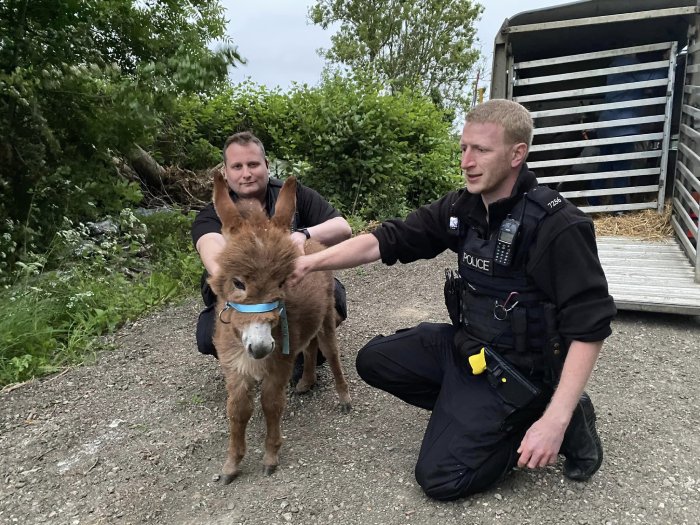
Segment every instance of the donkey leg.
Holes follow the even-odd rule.
[[[304,393],[309,391],[313,387],[316,382],[316,375],[317,353],[318,343],[317,338],[313,338],[306,346],[303,351],[304,363],[303,373],[295,388],[296,393]]]
[[[328,315],[324,318],[322,330],[317,335],[320,350],[326,358],[328,362],[334,378],[335,388],[339,398],[341,413],[349,413],[351,409],[351,400],[348,385],[343,372],[340,361],[335,330],[335,319],[334,315]]]
[[[228,393],[227,406],[227,412],[230,430],[228,452],[222,471],[222,483],[227,484],[231,483],[239,473],[239,466],[245,454],[246,449],[245,434],[248,422],[253,412],[253,404],[251,382],[238,373],[227,374],[227,389]]]
[[[291,371],[288,367],[292,365],[281,361],[263,380],[261,387],[261,402],[266,424],[265,451],[263,461],[263,473],[270,476],[276,469],[279,463],[279,450],[282,444],[281,421],[286,404],[286,388]]]

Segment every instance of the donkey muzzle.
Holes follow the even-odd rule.
[[[255,359],[260,359],[264,358],[273,352],[275,348],[275,341],[272,335],[272,325],[269,323],[251,323],[245,327],[242,331],[241,339],[244,347],[250,356]]]

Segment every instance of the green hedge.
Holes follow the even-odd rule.
[[[295,174],[306,184],[317,190],[347,215],[357,216],[364,220],[375,220],[404,215],[409,210],[433,200],[444,193],[461,185],[458,145],[445,114],[425,98],[409,92],[385,96],[375,84],[335,76],[326,78],[319,87],[296,86],[286,93],[247,83],[228,88],[209,98],[191,97],[180,101],[176,112],[158,142],[157,156],[161,162],[196,169],[209,168],[220,161],[222,145],[228,135],[240,130],[251,130],[264,142],[269,156],[282,176]]]

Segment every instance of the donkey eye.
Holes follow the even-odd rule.
[[[239,280],[237,279],[233,279],[233,283],[236,288],[240,290],[245,290],[245,284]]]
[[[285,279],[281,281],[279,285],[279,288],[282,288],[286,282],[286,279]]]

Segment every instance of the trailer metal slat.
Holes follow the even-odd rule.
[[[641,281],[648,280],[650,274],[655,274],[664,278],[659,278],[653,286],[639,287],[638,291],[643,288],[646,288],[645,292],[652,294],[656,293],[658,296],[658,286],[664,287],[665,289],[681,285],[689,279],[693,279],[693,275],[691,271],[683,272],[676,274],[669,274],[667,270],[660,266],[658,267],[645,267],[635,271],[627,271],[620,269],[609,269],[605,272],[606,278],[625,278],[631,280],[639,280]],[[669,292],[664,289],[664,295]]]
[[[674,210],[676,213],[674,217],[679,220],[678,223],[685,231],[689,231],[695,235],[696,234],[697,226],[690,216],[689,212],[677,198],[674,198],[673,201]]]
[[[659,69],[668,69],[670,62],[669,60],[662,61],[646,62],[638,64],[623,66],[601,68],[589,70],[581,70],[564,74],[551,75],[538,77],[530,77],[514,81],[514,86],[525,86],[564,81],[576,78],[587,78],[612,74]]]
[[[696,216],[700,215],[700,204],[696,201],[688,190],[683,185],[678,185],[676,189],[682,198],[683,200],[678,199],[678,197],[674,195],[673,201],[678,200],[681,207],[684,211],[687,207],[691,211],[696,214]]]
[[[601,236],[607,239],[605,243],[598,248],[601,253],[609,252],[624,251],[628,253],[647,253],[652,254],[673,253],[677,253],[677,246],[671,239],[665,238],[654,241],[649,241],[628,236]]]
[[[662,152],[659,150],[638,152],[614,155],[604,155],[585,157],[579,157],[529,162],[527,163],[530,168],[568,165],[604,162],[612,162],[618,160],[624,160],[661,157]]]
[[[639,107],[666,104],[667,97],[655,97],[633,101],[599,104],[592,104],[584,106],[574,106],[549,110],[542,110],[529,112],[533,119],[545,117],[561,116],[573,114],[589,113],[612,109],[627,107]]]
[[[688,157],[696,165],[700,167],[700,155],[691,150],[688,146],[682,143],[678,143],[678,150]]]
[[[509,34],[580,26],[591,25],[657,18],[690,14],[694,14],[698,12],[698,7],[681,7],[675,8],[661,9],[628,13],[620,13],[613,15],[607,15],[540,23],[506,27],[501,30],[506,34]]]
[[[668,246],[662,247],[659,242],[645,241],[647,244],[638,246],[627,244],[612,249],[604,246],[599,246],[599,257],[603,260],[624,258],[628,256],[637,260],[634,261],[634,267],[624,266],[627,270],[633,271],[637,269],[648,268],[656,269],[660,268],[664,269],[664,264],[668,264],[668,269],[676,274],[680,274],[693,275],[693,270],[689,264],[679,265],[679,263],[688,263],[688,258],[682,251],[678,243],[674,242]],[[612,267],[616,266],[611,264]]]
[[[646,124],[659,122],[663,122],[665,118],[663,113],[658,115],[612,120],[601,121],[555,126],[536,128],[532,131],[534,136],[540,135],[561,133],[565,132],[581,130],[590,130],[627,125],[642,124]]]
[[[634,135],[629,135],[619,136],[601,139],[593,139],[564,142],[552,142],[545,144],[532,146],[529,151],[530,153],[542,151],[547,151],[576,148],[588,146],[594,146],[612,144],[651,141],[661,141],[664,136],[662,132],[653,133]]]
[[[678,261],[687,260],[687,257],[680,251],[675,243],[666,245],[660,242],[649,242],[646,244],[632,245],[628,242],[624,243],[606,246],[598,246],[599,257],[603,258],[614,257],[618,257],[622,255],[633,257],[644,257],[644,261],[639,261],[635,263],[643,266],[658,267],[659,264],[665,261],[672,260]],[[686,270],[692,273],[692,269],[688,268]]]
[[[514,64],[514,68],[521,69],[555,65],[580,61],[611,57],[636,53],[642,53],[661,50],[670,49],[672,42],[635,46],[610,50],[556,57],[549,59],[543,59],[519,62]]]
[[[642,89],[665,86],[669,85],[667,79],[659,79],[646,81],[620,84],[615,84],[603,86],[550,92],[531,95],[517,96],[511,98],[518,103],[548,100],[548,101],[595,94],[601,94],[611,92],[632,90],[633,89]]]
[[[615,284],[609,287],[609,292],[615,301],[622,300],[644,302],[657,302],[668,305],[687,306],[697,305],[700,300],[700,294],[689,297],[685,295],[687,292],[682,295],[673,292],[672,289],[680,288],[685,290],[684,284],[688,279],[692,279],[692,276],[680,279],[669,282],[659,280],[654,286],[643,286],[635,287],[633,292]],[[626,279],[630,281],[647,279],[648,275],[632,274],[634,275],[626,275],[612,276],[621,279]]]
[[[579,181],[605,179],[609,179],[623,177],[634,177],[652,175],[659,175],[661,168],[648,168],[644,169],[639,169],[623,171],[614,171],[583,173],[577,173],[569,175],[545,176],[537,177],[539,184],[545,184],[564,182]]]
[[[615,212],[616,211],[635,211],[649,209],[656,209],[658,205],[658,201],[649,201],[651,202],[626,204],[612,205],[588,206],[578,206],[580,210],[586,213]]]
[[[684,181],[691,185],[694,190],[700,192],[700,180],[694,176],[688,167],[684,163],[679,160],[676,165],[677,169],[677,176],[679,171]]]
[[[687,104],[683,104],[682,109],[682,111],[685,115],[696,118],[700,118],[700,109],[694,107]]]
[[[657,202],[659,203],[658,212],[662,214],[665,203],[666,182],[668,165],[673,107],[675,79],[677,48],[677,42],[673,42],[669,55],[670,57],[670,66],[668,72],[667,102],[664,111],[665,115],[665,119],[663,127],[663,137],[661,144],[662,156],[660,160],[660,166],[661,170],[658,183],[658,191]]]
[[[628,274],[638,272],[648,274],[651,272],[660,272],[656,277],[663,278],[693,278],[693,273],[692,269],[688,263],[688,259],[677,247],[678,255],[674,257],[674,254],[667,253],[664,259],[660,258],[655,261],[643,261],[643,257],[649,257],[649,253],[635,253],[628,250],[619,252],[608,257],[603,252],[599,255],[601,260],[608,263],[607,274]],[[628,261],[632,260],[633,268],[628,267],[622,268],[617,267],[611,262],[607,260],[610,257],[623,258]]]
[[[566,198],[594,196],[617,195],[626,195],[644,193],[656,193],[658,190],[658,185],[654,184],[654,185],[624,187],[588,190],[564,191],[559,193]]]
[[[611,295],[615,296],[616,291],[629,297],[643,293],[646,298],[653,297],[661,298],[665,301],[674,301],[678,304],[685,304],[689,298],[697,303],[700,299],[700,293],[691,288],[682,295],[675,293],[672,289],[683,285],[683,281],[687,283],[687,279],[692,279],[692,274],[690,274],[684,279],[675,279],[670,282],[662,278],[658,278],[658,273],[652,284],[642,285],[635,287],[634,295],[627,290],[617,288],[615,284],[611,287],[609,287]],[[615,276],[624,277],[629,281],[639,280],[648,283],[649,273],[644,273],[636,272],[629,274],[605,274]],[[686,296],[690,293],[690,297]]]
[[[700,141],[700,131],[696,130],[685,124],[680,124],[680,130],[686,135],[683,135],[695,141]]]
[[[690,260],[695,266],[697,259],[697,251],[693,246],[688,238],[686,233],[677,220],[673,215],[671,218],[671,223],[674,231],[680,244]],[[700,281],[700,275],[698,275],[698,271],[696,267],[696,277],[699,283]]]
[[[620,300],[652,303],[656,301],[661,304],[668,305],[695,307],[698,308],[698,301],[700,301],[700,296],[687,296],[685,290],[683,295],[677,295],[673,293],[669,293],[669,287],[662,283],[655,287],[643,287],[635,288],[634,293],[627,289],[620,287],[618,288],[614,283],[609,289],[609,293],[616,301]]]

